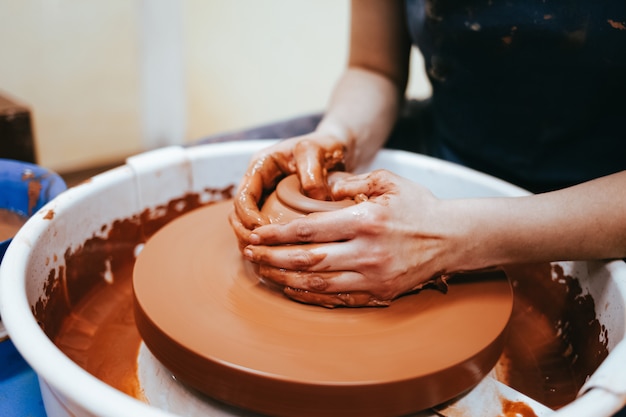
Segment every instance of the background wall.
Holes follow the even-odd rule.
[[[22,1],[0,0],[0,90],[10,93],[32,108],[38,158],[41,164],[57,169],[71,169],[135,152],[139,149],[140,127],[138,100],[137,46],[135,42],[137,21],[135,5],[130,1],[88,2],[65,0],[26,0]]]
[[[32,108],[39,163],[61,172],[119,161],[128,156],[155,147],[192,141],[210,134],[248,127],[323,109],[336,79],[345,64],[349,18],[349,0],[265,0],[261,2],[249,0],[110,0],[106,2],[82,2],[75,0],[0,0],[0,90],[10,93]],[[430,91],[422,71],[421,56],[415,54],[409,95],[417,97],[427,96]]]

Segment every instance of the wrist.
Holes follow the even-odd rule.
[[[331,137],[337,141],[342,143],[347,146],[351,141],[352,135],[348,127],[334,120],[329,116],[323,118],[315,129],[316,133]]]
[[[351,171],[356,167],[355,156],[355,146],[356,138],[352,131],[346,126],[338,122],[327,116],[320,122],[315,131],[319,135],[329,138],[335,142],[343,145],[346,170]]]
[[[447,272],[475,270],[491,267],[501,263],[497,233],[493,229],[494,223],[484,219],[492,218],[489,214],[489,199],[450,199],[442,201],[440,214],[445,221],[444,240],[448,242],[442,261],[444,269]]]

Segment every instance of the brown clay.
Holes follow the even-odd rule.
[[[502,414],[497,417],[537,417],[536,413],[529,407],[526,403],[518,401],[502,400]]]
[[[93,375],[115,388],[138,399],[143,399],[142,392],[137,376],[137,359],[141,338],[136,327],[133,312],[132,277],[136,249],[165,224],[184,213],[201,206],[200,195],[192,194],[169,201],[166,205],[144,210],[139,214],[128,218],[118,219],[108,225],[103,225],[100,231],[77,248],[66,248],[62,261],[55,256],[45,262],[50,268],[42,296],[36,304],[33,312],[44,331],[68,357]],[[208,201],[231,199],[233,186],[222,189],[206,190]]]
[[[427,408],[452,398],[472,387],[493,367],[501,353],[505,340],[505,332],[513,303],[511,288],[503,272],[466,275],[451,280],[448,294],[431,289],[400,298],[387,308],[329,309],[297,303],[262,284],[250,270],[251,266],[242,260],[227,217],[232,208],[231,203],[217,203],[182,216],[163,228],[149,240],[136,261],[134,273],[135,320],[142,338],[154,355],[182,382],[216,399],[244,408],[273,415],[397,416]]]
[[[299,181],[296,175],[291,175],[280,181],[276,188],[276,191],[269,196],[262,207],[262,212],[267,215],[272,223],[278,223],[285,222],[294,218],[315,212],[331,211],[350,206],[355,204],[355,200],[327,201],[314,199],[306,196],[301,189]],[[329,173],[329,183],[349,174],[342,172]]]
[[[27,217],[13,211],[6,209],[0,208],[0,242],[12,238],[27,221]]]

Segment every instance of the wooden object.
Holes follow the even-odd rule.
[[[32,163],[36,163],[36,156],[34,138],[32,126],[31,113],[29,108],[8,95],[0,92],[0,158],[17,160]]]

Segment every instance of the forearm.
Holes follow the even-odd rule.
[[[352,0],[351,7],[350,50],[347,69],[337,84],[330,101],[325,117],[318,128],[321,132],[330,134],[345,143],[347,151],[347,167],[350,171],[370,160],[386,140],[397,118],[403,100],[408,78],[411,41],[406,26],[404,2],[400,0]]]
[[[456,247],[456,253],[451,253],[449,261],[457,269],[474,269],[488,266],[522,262],[626,258],[626,171],[555,192],[515,198],[493,198],[462,200],[452,200],[442,203],[455,219],[450,234]]]
[[[382,146],[390,133],[397,119],[403,96],[403,90],[386,77],[375,72],[359,68],[348,68],[340,79],[335,88],[325,115],[318,127],[317,131],[331,135],[344,143],[348,152],[346,164],[348,170],[352,170],[369,161]]]

